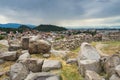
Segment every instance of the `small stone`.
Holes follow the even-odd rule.
[[[108,80],[120,80],[120,77],[118,75],[114,74],[110,77],[110,79]]]
[[[45,58],[49,58],[50,56],[50,54],[43,54],[44,59]]]
[[[77,63],[77,59],[75,58],[71,59],[69,59],[65,62],[68,64],[70,64]]]
[[[120,78],[120,65],[116,66],[115,70],[119,76]]]

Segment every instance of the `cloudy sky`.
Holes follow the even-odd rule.
[[[120,25],[120,0],[0,0],[0,23],[15,23],[32,24],[36,25],[43,24],[53,24],[63,26],[83,26],[92,25]]]

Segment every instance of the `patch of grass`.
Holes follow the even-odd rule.
[[[76,64],[72,65],[67,64],[63,64],[63,69],[62,67],[61,73],[63,80],[83,80],[83,79],[80,74],[79,74],[77,65]]]
[[[108,45],[106,46],[101,49],[104,53],[109,54],[110,54],[110,55],[115,53],[119,51],[120,51],[120,41],[106,41],[108,42],[104,42],[102,43]]]

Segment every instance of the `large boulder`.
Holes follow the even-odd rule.
[[[24,80],[26,78],[29,73],[28,69],[22,64],[20,63],[15,63],[15,64],[11,66],[10,71],[10,76],[11,80]]]
[[[100,76],[100,75],[93,71],[87,70],[85,74],[85,80],[106,80]]]
[[[58,69],[60,69],[62,66],[61,62],[56,60],[45,60],[42,67],[42,71],[45,71],[43,72],[48,71]]]
[[[113,54],[115,55],[110,56],[103,65],[104,70],[108,75],[109,78],[112,74],[116,73],[115,72],[115,67],[119,65],[120,65],[120,56],[117,54]]]
[[[81,44],[81,51],[79,53],[78,57],[80,60],[84,60],[88,59],[91,60],[95,60],[99,61],[100,57],[100,55],[96,49],[92,46],[89,44],[85,42]]]
[[[13,61],[17,59],[16,51],[10,51],[12,52],[8,52],[0,53],[0,59],[11,61]]]
[[[30,70],[28,71],[37,72],[41,72],[43,63],[44,60],[41,59],[29,58],[22,62],[24,65],[26,65],[26,67]]]
[[[44,72],[41,72],[37,73],[30,73],[25,80],[61,80],[61,77],[58,75],[52,73]]]
[[[98,73],[102,72],[101,71],[101,69],[100,62],[95,60],[81,60],[78,62],[79,70],[79,71],[82,76],[86,76],[85,75],[86,70],[89,70],[94,71]]]
[[[22,49],[27,50],[29,47],[29,37],[22,37],[22,44],[21,42],[22,46]]]
[[[29,46],[29,53],[32,54],[39,54],[44,53],[42,54],[47,53],[51,50],[51,44],[48,42],[44,40],[38,40],[34,41],[30,41]]]

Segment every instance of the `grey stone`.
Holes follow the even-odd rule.
[[[51,76],[53,77],[49,77],[45,80],[61,80],[60,77],[61,76]]]
[[[80,60],[85,60],[87,59],[92,60],[98,60],[99,62],[100,56],[100,55],[96,49],[92,46],[89,44],[85,42],[81,44],[81,49],[78,56]]]
[[[110,56],[104,64],[103,66],[104,70],[108,75],[110,78],[112,74],[115,74],[115,67],[118,65],[120,65],[120,56],[116,54],[115,54],[111,56]]]
[[[16,51],[10,51],[12,52],[8,52],[0,53],[0,59],[8,60],[9,61],[13,61],[17,59]]]
[[[120,80],[120,77],[118,75],[114,74],[110,77],[110,79],[108,80]]]
[[[85,74],[85,80],[106,80],[100,76],[100,75],[93,71],[87,70]]]
[[[15,64],[11,66],[10,71],[10,76],[11,80],[24,80],[26,78],[29,73],[28,69],[22,64],[20,63],[15,63]]]
[[[8,49],[10,51],[16,51],[20,49],[22,49],[21,45],[15,44],[11,44]]]
[[[27,50],[29,47],[29,37],[22,37],[22,49]]]
[[[68,64],[77,63],[77,59],[75,58],[71,58],[73,59],[69,59],[65,62]]]
[[[52,73],[46,72],[40,72],[38,73],[30,73],[25,80],[56,80],[60,80],[60,77],[59,79],[55,77],[57,76],[58,77],[58,75]],[[51,78],[52,78],[53,79],[51,79]]]
[[[120,78],[120,65],[116,66],[115,70],[119,76]]]
[[[25,64],[23,65],[27,65],[25,66],[30,70],[28,71],[37,72],[41,72],[43,63],[44,60],[40,59],[31,58],[27,59],[21,63]]]
[[[86,70],[89,70],[94,71],[98,73],[102,72],[101,71],[101,69],[100,62],[95,60],[82,60],[78,62],[79,69],[79,73],[80,72],[82,76],[86,76],[85,75]]]
[[[43,54],[44,59],[45,58],[49,58],[50,56],[50,54]]]
[[[42,67],[42,71],[48,71],[58,69],[60,69],[62,66],[61,62],[56,60],[45,60]]]
[[[0,64],[3,64],[5,61],[2,59],[0,59]]]
[[[44,40],[38,40],[30,42],[29,46],[29,50],[28,48],[30,54],[42,54],[40,53],[44,54],[50,52],[51,48],[51,44],[48,42]]]
[[[20,61],[24,60],[28,58],[30,58],[30,54],[28,53],[29,52],[25,53],[20,56],[19,55],[18,61]]]

